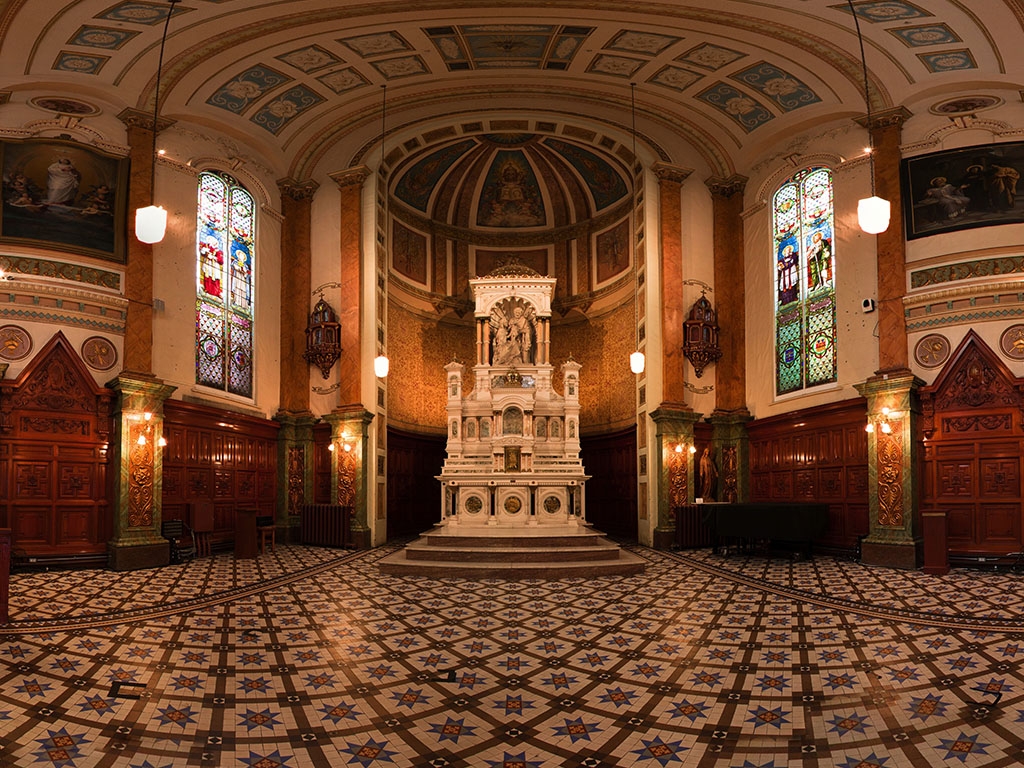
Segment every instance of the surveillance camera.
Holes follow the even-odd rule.
[[[865,313],[872,313],[875,309],[875,300],[871,298],[864,298],[862,301],[862,311]]]

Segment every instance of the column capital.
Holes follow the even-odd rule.
[[[152,131],[154,121],[152,113],[132,108],[126,108],[117,115],[118,119],[129,128],[139,128]],[[171,118],[159,117],[156,122],[157,132],[162,131],[174,125],[177,122]]]
[[[745,188],[748,178],[741,175],[735,174],[729,177],[711,177],[705,180],[705,184],[708,188],[713,196],[725,198],[729,198],[738,193],[742,194]]]
[[[888,109],[872,112],[870,129],[874,130],[895,127],[901,127],[913,114],[903,106],[897,106]],[[866,114],[859,117],[855,118],[855,122],[868,129],[868,118]]]
[[[311,179],[301,182],[289,177],[277,180],[277,185],[281,195],[297,202],[307,201],[311,200],[320,185],[315,181]]]
[[[372,173],[368,166],[360,165],[341,171],[329,174],[339,187],[343,189],[354,186],[361,186]]]
[[[661,162],[652,164],[651,169],[660,182],[669,182],[681,184],[693,173],[693,169]]]

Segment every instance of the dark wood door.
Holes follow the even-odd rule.
[[[441,471],[445,454],[445,436],[420,435],[389,428],[387,452],[387,530],[389,539],[418,534],[440,521],[441,507],[441,485],[435,478]]]
[[[586,474],[591,476],[585,487],[586,519],[599,530],[616,537],[632,540],[637,538],[638,528],[636,436],[635,430],[628,429],[621,432],[594,437],[582,437],[581,442],[581,458]]]

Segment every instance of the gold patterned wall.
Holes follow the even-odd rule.
[[[390,425],[412,431],[446,433],[446,398],[444,366],[457,356],[466,366],[463,378],[465,394],[473,389],[472,365],[475,358],[475,337],[470,314],[459,325],[452,321],[440,324],[393,301],[389,302],[388,345],[391,368],[388,378],[388,413]],[[553,320],[550,360],[554,367],[553,386],[561,392],[561,365],[570,355],[581,364],[581,431],[592,434],[619,429],[634,423],[634,376],[629,372],[628,357],[634,346],[634,317],[632,305],[628,304],[587,322],[560,323],[556,314]]]

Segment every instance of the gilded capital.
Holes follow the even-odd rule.
[[[132,108],[126,108],[117,115],[118,119],[129,128],[138,128],[146,130],[152,130],[154,121],[152,113]],[[163,117],[158,117],[157,122],[157,128],[158,132],[166,129],[175,124],[175,120]]]
[[[710,177],[705,182],[712,195],[725,198],[729,198],[738,193],[742,193],[749,178],[741,175],[735,174],[727,178],[721,177]]]
[[[312,179],[301,182],[291,178],[283,178],[276,183],[282,196],[287,197],[298,202],[312,200],[316,191],[319,187],[318,183]]]
[[[338,185],[341,189],[354,186],[361,186],[371,174],[370,169],[364,165],[360,165],[341,171],[329,174],[330,176]]]
[[[659,162],[652,165],[651,169],[660,182],[667,182],[681,184],[686,180],[693,171],[693,169],[686,168],[665,163]]]
[[[877,129],[895,127],[901,127],[913,114],[903,106],[898,106],[891,108],[872,112],[871,117],[871,129]],[[854,119],[857,123],[866,128],[868,127],[868,121],[867,114]]]

